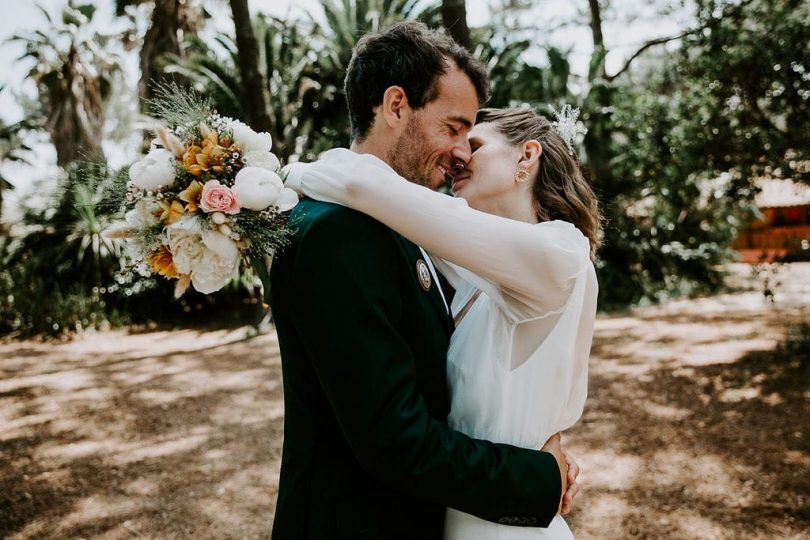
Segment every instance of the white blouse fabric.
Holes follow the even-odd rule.
[[[370,215],[428,251],[456,291],[450,310],[456,316],[479,289],[481,293],[452,335],[446,363],[451,403],[450,426],[476,438],[539,450],[551,435],[571,427],[582,415],[587,391],[587,371],[596,309],[597,283],[587,238],[570,223],[559,221],[530,224],[487,214],[470,208],[466,202],[406,181],[379,158],[342,149],[327,151],[317,163],[289,165],[287,186],[315,199],[344,205]],[[449,508],[445,526],[445,539],[515,540],[520,539],[572,539],[571,532],[559,514],[546,529],[495,524]]]

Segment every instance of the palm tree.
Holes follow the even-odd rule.
[[[67,168],[49,198],[50,202],[44,209],[24,206],[22,220],[28,232],[18,240],[7,261],[8,265],[25,265],[31,274],[48,279],[50,286],[56,287],[79,284],[92,287],[111,283],[113,274],[117,269],[120,256],[120,244],[115,241],[105,238],[101,234],[112,218],[100,211],[107,182],[111,182],[114,174],[103,164],[82,163],[81,167],[74,165]]]
[[[324,0],[321,7],[328,25],[315,24],[314,32],[317,37],[323,40],[326,47],[324,59],[326,63],[323,67],[330,70],[339,76],[344,73],[351,57],[352,51],[358,40],[365,33],[378,31],[386,26],[403,20],[420,19],[427,11],[417,11],[419,0]]]
[[[7,125],[0,119],[0,163],[11,162],[18,162],[29,163],[24,153],[32,150],[21,140],[21,133],[26,130],[34,127],[33,123],[27,120],[23,120],[11,125]],[[0,236],[5,232],[2,222],[3,191],[15,189],[13,184],[0,174]],[[1,92],[4,87],[0,87]]]
[[[288,158],[292,155],[313,158],[319,150],[343,142],[342,135],[348,140],[348,130],[334,126],[345,124],[345,108],[339,96],[338,76],[322,66],[322,47],[313,42],[312,26],[298,22],[257,15],[253,22],[253,29],[258,45],[261,62],[258,67],[264,87],[269,96],[270,132],[274,142],[274,150],[281,158]],[[239,49],[231,35],[219,34],[211,43],[195,37],[190,39],[186,58],[171,57],[166,70],[180,74],[192,81],[197,90],[210,97],[218,112],[223,115],[249,121],[250,113],[244,99],[245,91],[239,67]],[[341,115],[341,122],[335,119],[335,115]]]
[[[80,159],[97,159],[103,156],[101,144],[104,121],[104,104],[110,94],[113,76],[117,69],[118,63],[115,57],[105,52],[106,44],[111,40],[110,36],[96,34],[90,37],[82,37],[81,27],[90,23],[96,7],[89,5],[77,5],[71,0],[63,12],[61,21],[54,21],[46,11],[42,10],[50,26],[48,32],[37,31],[29,35],[15,35],[11,40],[24,42],[27,51],[22,58],[33,58],[36,63],[27,75],[37,82],[46,127],[57,152],[57,165],[65,166]]]
[[[193,0],[116,0],[116,14],[120,16],[124,14],[127,6],[134,5],[149,4],[153,5],[149,26],[144,36],[140,54],[140,63],[141,75],[138,85],[138,91],[142,110],[148,111],[148,100],[153,97],[152,90],[154,83],[181,82],[175,74],[167,73],[164,67],[164,58],[169,55],[183,57],[185,53],[184,41],[199,31],[203,23],[203,11],[198,3]]]

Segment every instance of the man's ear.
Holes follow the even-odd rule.
[[[532,167],[539,159],[542,154],[542,147],[539,141],[533,139],[525,142],[522,146],[519,165],[528,169]]]
[[[406,94],[403,88],[399,86],[392,86],[387,88],[384,94],[380,112],[384,120],[389,127],[393,129],[397,129],[407,124],[408,118],[411,111]]]

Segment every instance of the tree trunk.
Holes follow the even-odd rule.
[[[245,101],[251,127],[258,131],[271,132],[271,119],[268,112],[263,79],[259,69],[259,50],[257,41],[253,31],[247,0],[230,0],[235,28],[235,34],[238,53],[239,66]]]
[[[167,54],[182,55],[183,32],[197,32],[198,20],[202,20],[193,7],[192,0],[156,0],[151,18],[151,23],[144,37],[144,41],[140,54],[141,77],[139,83],[138,88],[142,111],[148,111],[147,100],[152,98],[153,94],[151,85],[155,83],[163,83],[174,81],[183,85],[183,80],[177,75],[164,73],[159,64],[160,58]]]
[[[48,113],[46,126],[57,153],[57,164],[62,167],[78,160],[94,160],[103,158],[101,142],[104,119],[103,101],[99,85],[99,77],[83,64],[75,47],[72,46],[61,69],[61,76],[47,88]]]
[[[594,47],[603,47],[604,43],[602,30],[601,11],[598,0],[589,0],[589,3],[591,15],[591,26],[593,38]]]
[[[455,41],[469,50],[471,46],[470,30],[467,23],[466,14],[466,7],[465,0],[442,0],[442,6],[441,10],[442,14],[443,24]]]
[[[6,181],[0,176],[0,236],[5,236],[5,227],[2,221],[3,201],[3,190],[5,189],[5,185]]]
[[[589,0],[589,4],[591,17],[590,25],[592,30],[594,49],[594,55],[598,55],[603,54],[604,48],[604,42],[602,30],[601,9],[599,4],[599,0]],[[602,57],[598,71],[597,76],[605,76],[605,59]]]

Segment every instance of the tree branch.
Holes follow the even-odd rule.
[[[612,75],[605,75],[606,80],[611,82],[627,70],[628,70],[633,61],[649,48],[683,38],[689,35],[702,31],[703,27],[691,30],[675,36],[666,37],[654,39],[646,42],[626,61],[622,68]]]
[[[755,0],[744,0],[737,5],[729,6],[727,11],[721,14],[719,17],[711,18],[702,25],[698,27],[684,32],[679,35],[654,39],[646,42],[626,61],[622,68],[612,75],[605,75],[606,81],[613,81],[628,69],[633,61],[649,48],[683,38],[701,32],[719,21],[729,17],[736,17],[740,15],[746,7]],[[588,0],[592,3],[598,0]]]

